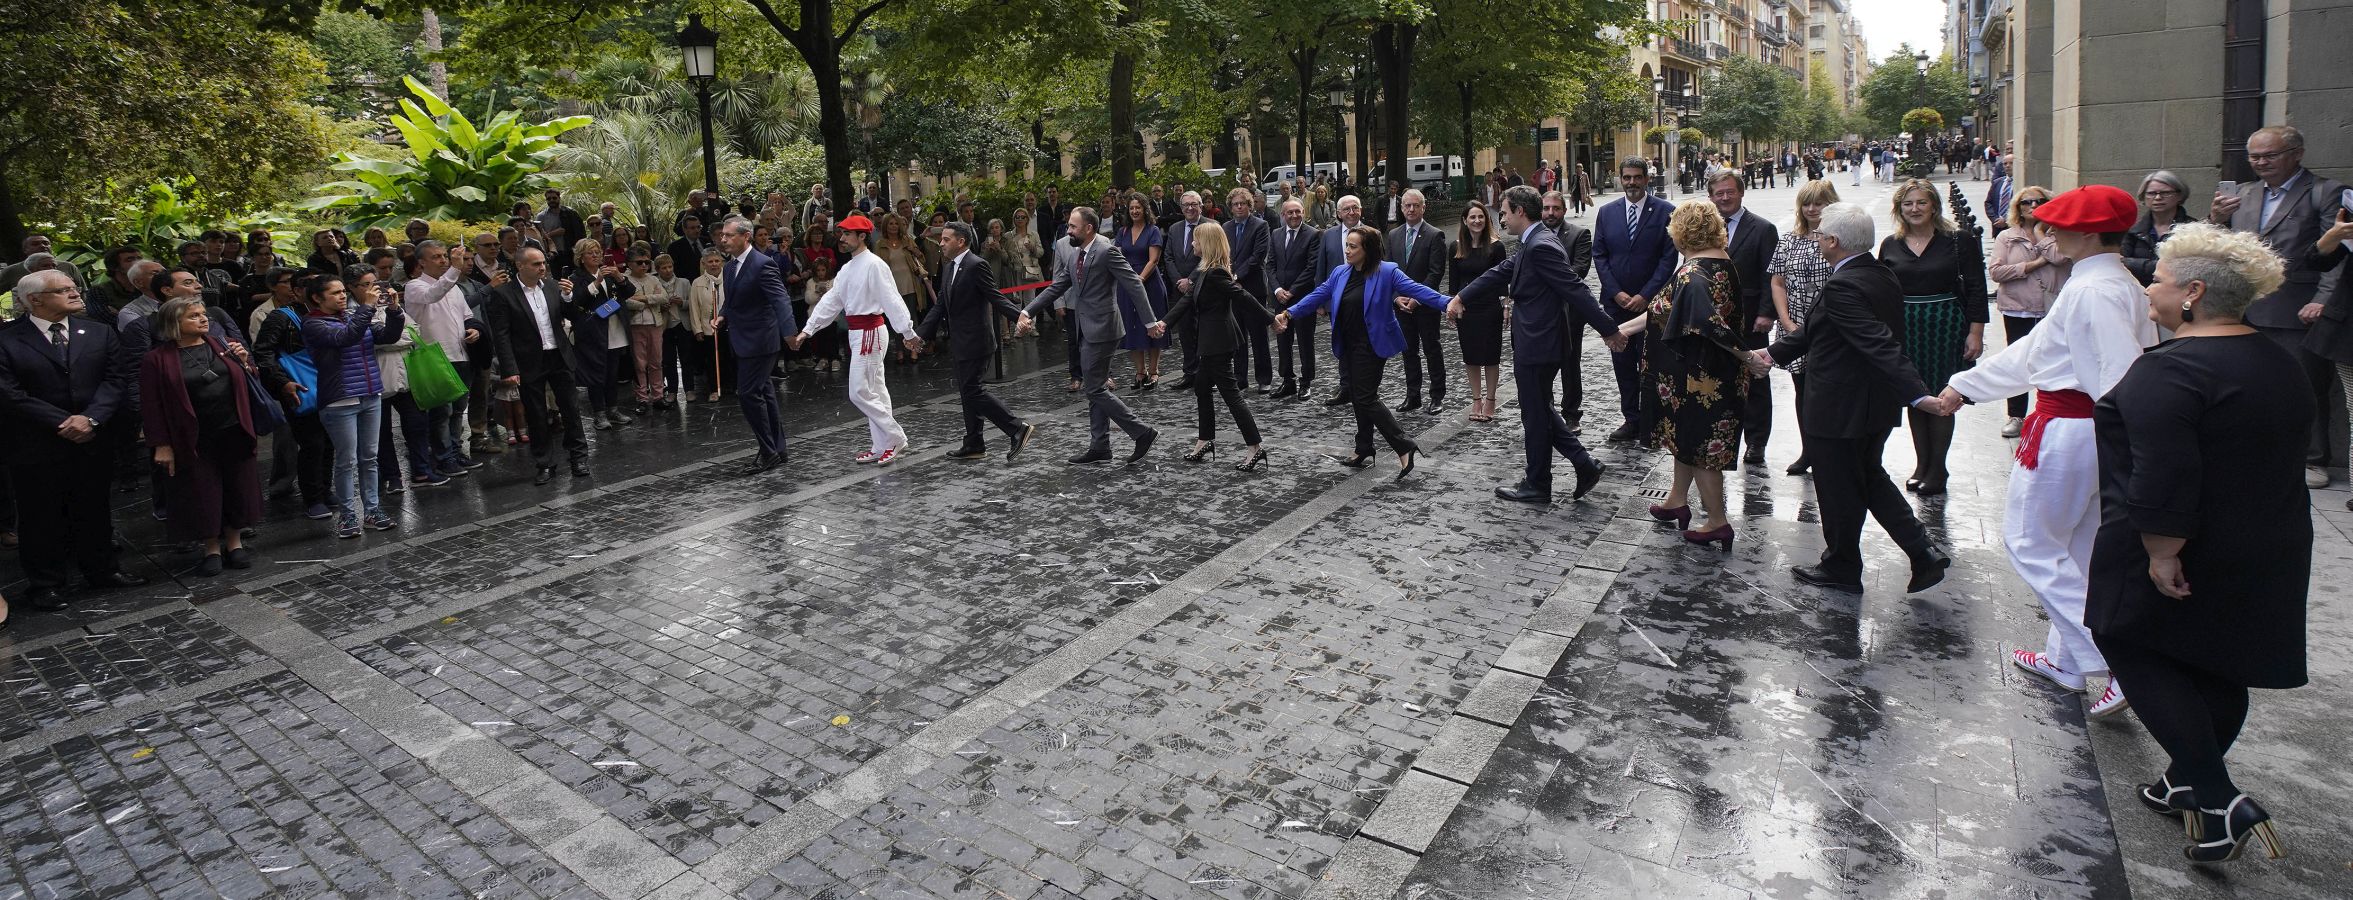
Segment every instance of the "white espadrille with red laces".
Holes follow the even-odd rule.
[[[2086,678],[2080,674],[2065,671],[2051,663],[2045,653],[2017,648],[2011,652],[2011,660],[2016,667],[2029,673],[2039,676],[2064,689],[2079,692],[2087,689]]]
[[[887,465],[892,462],[903,454],[905,448],[891,448],[885,450],[875,458],[876,465]]]
[[[2092,718],[2106,718],[2129,708],[2129,702],[2120,688],[2116,679],[2110,678],[2097,701],[2089,708],[2087,715]]]
[[[873,463],[878,461],[882,455],[870,450],[861,452],[854,458],[854,462],[861,464]]]

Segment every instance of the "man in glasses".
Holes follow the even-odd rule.
[[[2307,347],[2306,332],[2321,316],[2327,295],[2321,292],[2324,270],[2310,265],[2308,258],[2321,236],[2336,222],[2346,185],[2303,168],[2304,137],[2296,127],[2283,125],[2261,128],[2247,138],[2247,161],[2259,180],[2228,191],[2217,190],[2210,220],[2233,230],[2256,233],[2286,262],[2285,281],[2277,291],[2256,300],[2245,312],[2244,321],[2289,350],[2302,365],[2316,403],[2337,395],[2331,384],[2335,371],[2330,357],[2340,355],[2353,360],[2353,347]],[[2315,417],[2307,455],[2306,483],[2320,489],[2330,484],[2331,442],[2325,436],[2328,418],[2323,407]],[[2343,340],[2324,344],[2353,342],[2353,334]],[[2324,337],[2335,337],[2332,327]]]

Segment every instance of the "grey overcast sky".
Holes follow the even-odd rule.
[[[1874,61],[1882,60],[1900,44],[1908,42],[1915,48],[1927,50],[1932,56],[1941,55],[1944,44],[1942,30],[1947,5],[1941,0],[1850,0],[1849,8],[1858,20]]]

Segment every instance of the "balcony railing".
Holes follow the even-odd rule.
[[[1778,46],[1786,43],[1788,38],[1786,32],[1778,25],[1760,22],[1756,29],[1756,33],[1760,40],[1766,43]]]
[[[1733,21],[1744,24],[1748,22],[1750,17],[1747,11],[1742,6],[1734,5],[1726,8],[1724,11],[1727,17]]]
[[[1729,48],[1722,44],[1718,43],[1711,43],[1707,45],[1708,58],[1714,60],[1722,60],[1728,57],[1730,54]]]
[[[1669,37],[1665,48],[1672,53],[1686,58],[1696,62],[1704,62],[1708,60],[1706,49],[1698,43],[1675,37]]]
[[[1802,82],[1806,77],[1805,71],[1798,67],[1794,66],[1785,65],[1781,67]]]

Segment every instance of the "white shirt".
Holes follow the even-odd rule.
[[[523,294],[527,306],[534,316],[541,339],[541,349],[550,351],[557,350],[554,326],[551,312],[548,307],[547,300],[541,287],[535,285],[523,288]]]
[[[1726,245],[1729,246],[1739,226],[1746,216],[1745,207],[1726,220]]]
[[[26,317],[34,322],[37,328],[37,332],[43,341],[54,344],[55,339],[51,330],[53,326],[64,325],[64,330],[68,332],[67,339],[69,346],[73,338],[74,325],[64,320],[49,320],[28,313]]]
[[[2017,396],[2031,389],[2044,391],[2077,390],[2097,400],[2118,382],[2146,348],[2158,342],[2162,335],[2147,314],[2147,298],[2140,285],[2113,251],[2076,261],[2071,276],[2041,322],[2027,336],[1951,378],[1951,386],[1976,403]]]
[[[464,338],[464,322],[470,311],[458,286],[460,274],[453,264],[438,279],[420,274],[406,283],[403,294],[404,309],[422,337],[439,345],[451,362],[467,361]]]
[[[811,310],[801,332],[805,337],[823,329],[839,317],[857,315],[882,315],[891,329],[909,338],[915,334],[909,310],[898,292],[888,265],[872,252],[861,250],[851,257],[836,274],[832,286]],[[958,265],[973,265],[972,255],[968,251],[955,260]]]

